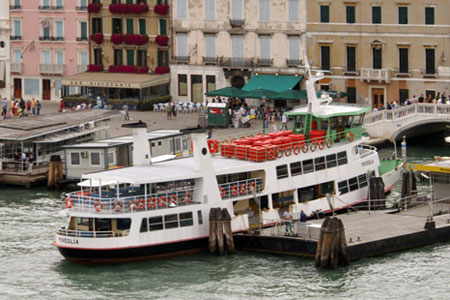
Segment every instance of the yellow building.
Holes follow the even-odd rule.
[[[328,88],[349,92],[348,102],[366,104],[375,107],[396,101],[402,103],[409,98],[431,95],[432,98],[445,92],[448,100],[450,85],[450,19],[448,15],[450,4],[448,0],[398,0],[394,1],[378,0],[307,0],[307,52],[312,67],[325,71],[326,77],[321,83],[323,89]]]

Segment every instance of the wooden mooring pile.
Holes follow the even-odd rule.
[[[61,157],[58,155],[53,155],[50,157],[49,166],[48,180],[47,187],[50,188],[60,188],[63,181],[63,167]]]
[[[226,251],[229,253],[234,253],[235,249],[232,231],[231,224],[231,216],[226,208],[211,208],[209,215],[209,221],[210,225],[209,230],[209,250],[212,255],[218,251],[222,256]]]
[[[323,268],[337,268],[339,264],[344,265],[349,265],[349,259],[347,255],[347,246],[344,226],[342,220],[335,217],[331,218],[327,217],[322,224],[316,250],[315,261],[316,266]]]

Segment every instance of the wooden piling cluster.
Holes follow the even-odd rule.
[[[369,179],[369,184],[368,199],[371,211],[372,210],[378,210],[385,209],[386,207],[386,196],[384,190],[385,186],[383,181],[381,177],[373,177]]]
[[[59,155],[53,155],[50,157],[49,166],[48,180],[47,187],[50,188],[59,188],[61,184],[63,181],[63,168],[61,158]]]
[[[216,253],[216,249],[222,256],[225,252],[225,249],[229,253],[234,253],[235,251],[234,243],[231,225],[231,217],[226,208],[211,208],[209,215],[209,221],[210,225],[209,230],[209,250],[211,254]]]
[[[412,197],[410,196],[417,194],[417,190],[416,179],[412,171],[413,170],[404,170],[402,176],[402,186],[401,197],[400,201],[399,206],[404,209],[411,207],[412,203]]]
[[[347,255],[347,247],[345,229],[342,220],[335,217],[329,218],[328,216],[324,221],[321,227],[319,239],[316,250],[315,261],[316,266],[323,268],[331,268],[336,269],[339,264],[344,265],[349,265],[349,259]]]

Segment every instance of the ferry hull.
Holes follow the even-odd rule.
[[[63,256],[68,260],[76,263],[95,264],[140,261],[145,260],[194,254],[206,251],[208,246],[208,237],[195,239],[172,243],[146,246],[121,248],[119,249],[86,249],[63,247],[54,243],[54,246],[56,246],[61,254]]]

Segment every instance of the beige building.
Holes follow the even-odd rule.
[[[231,85],[240,88],[256,73],[265,74],[303,74],[302,61],[305,49],[306,9],[306,0],[173,0],[172,48],[171,77],[171,93],[175,101],[185,101],[200,102],[206,100],[204,93]]]
[[[321,0],[307,0],[307,51],[310,62],[314,68],[324,70],[327,78],[321,81],[322,87],[349,92],[348,102],[369,104],[375,107],[383,104],[387,101],[403,101],[414,96],[430,94],[434,96],[446,92],[448,98],[450,87],[450,4],[449,0]]]

